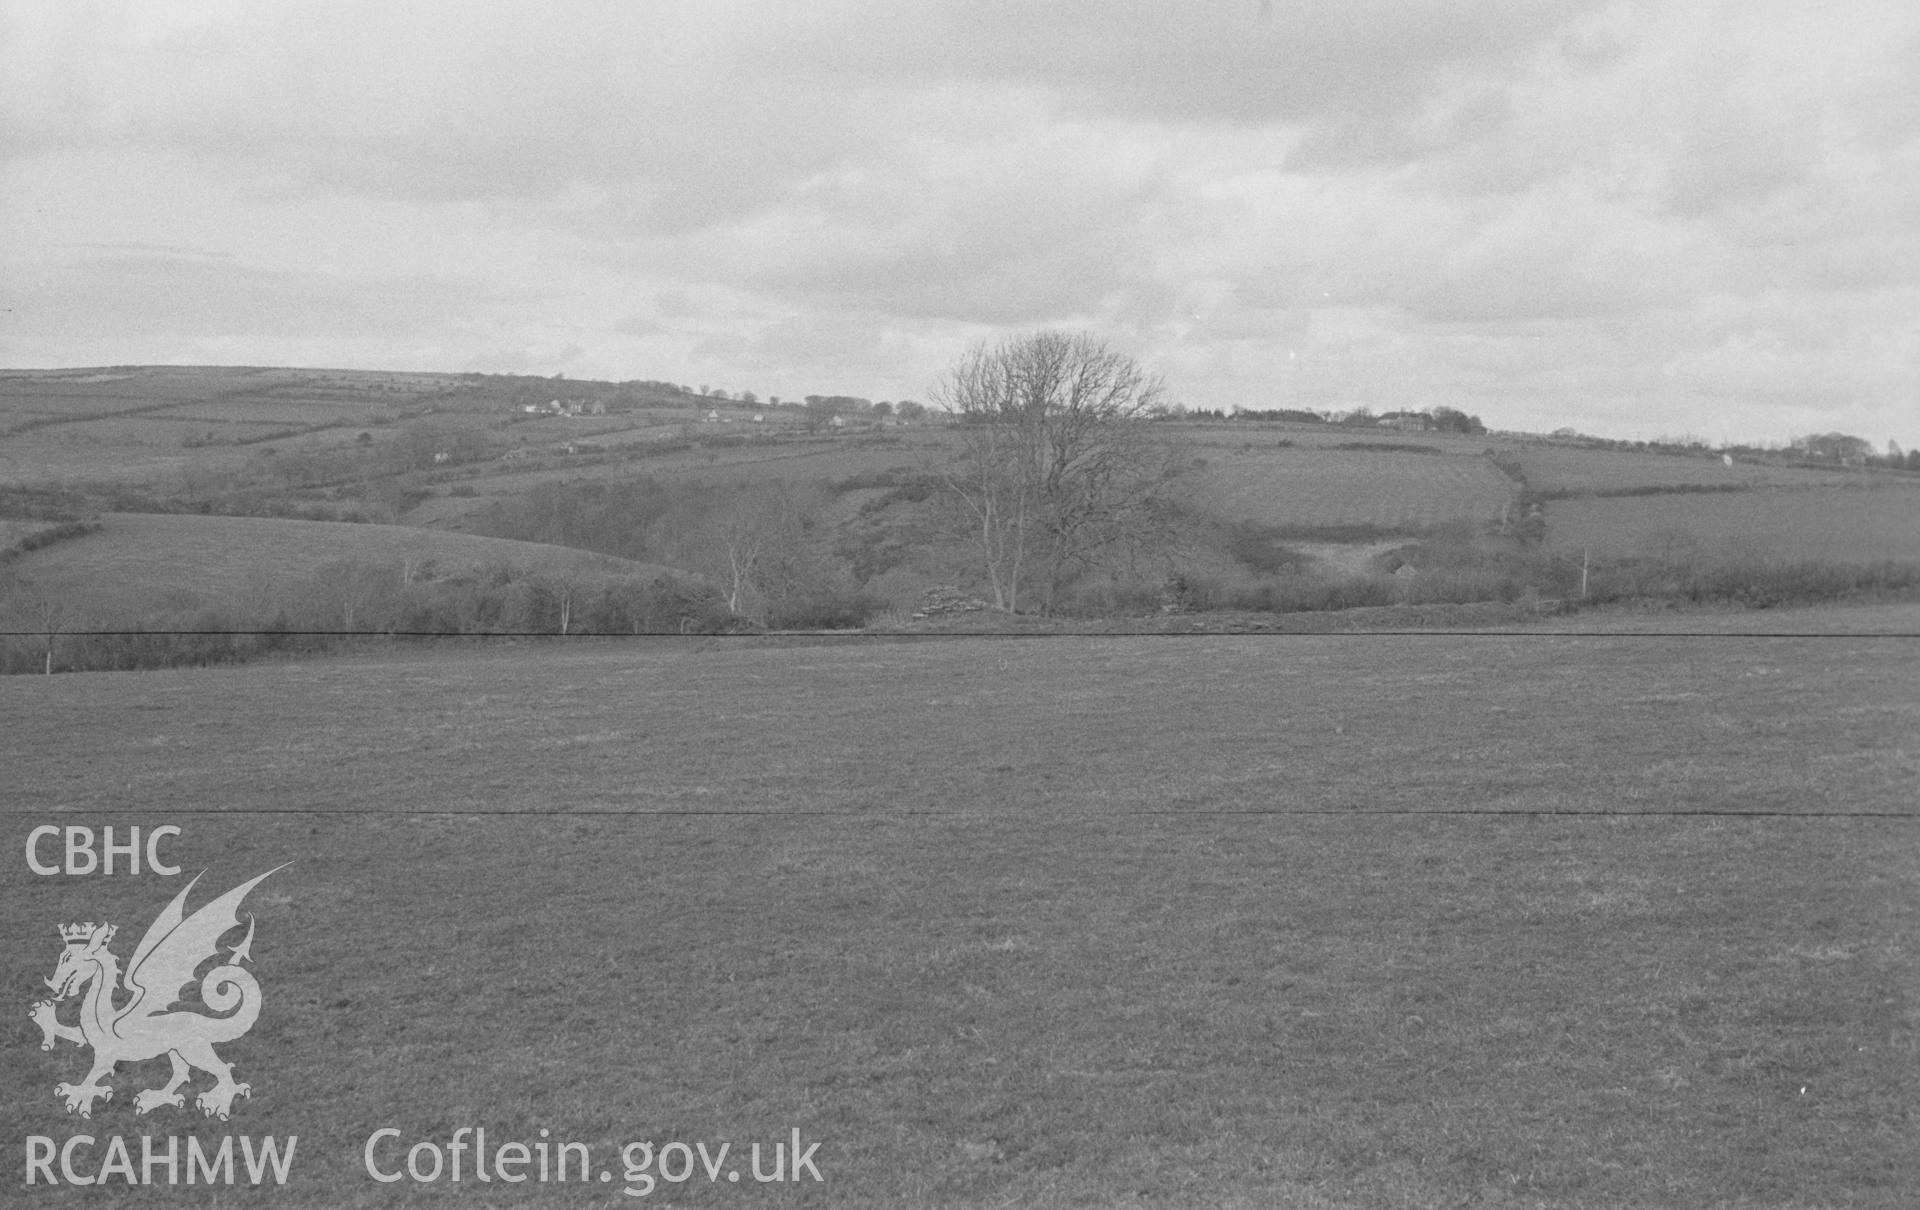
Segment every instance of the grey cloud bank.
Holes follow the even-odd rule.
[[[1910,444],[1920,421],[1920,14],[1904,3],[1285,3],[852,3],[246,4],[0,4],[0,365],[232,361],[664,377],[793,396],[816,391],[918,397],[971,340],[1042,325],[1094,328],[1167,374],[1177,396],[1198,407],[1460,406],[1502,426],[1760,439],[1834,428]]]

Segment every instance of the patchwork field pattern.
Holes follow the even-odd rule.
[[[16,372],[0,374],[0,482],[39,483],[58,481],[144,481],[194,468],[232,467],[261,446],[183,450],[184,443],[211,435],[218,442],[257,441],[282,436],[311,446],[312,440],[297,435],[314,425],[338,425],[323,444],[347,445],[358,426],[393,416],[420,398],[429,398],[459,381],[444,376],[222,367],[140,367],[123,371],[83,372]]]
[[[182,431],[170,428],[170,436],[157,433],[136,444],[111,442],[81,426],[64,425],[8,435],[0,441],[0,481],[12,484],[111,483],[170,484],[192,470],[237,467],[249,456],[246,446],[190,450],[181,446]]]
[[[283,1204],[331,1207],[437,1203],[455,1189],[373,1186],[360,1149],[379,1125],[443,1143],[454,1125],[485,1126],[491,1139],[579,1139],[607,1164],[625,1141],[817,1139],[825,1185],[681,1185],[658,1193],[698,1204],[901,1206],[1510,1206],[1909,1205],[1920,1167],[1908,1128],[1920,1067],[1914,781],[1920,652],[1899,640],[1421,636],[776,643],[759,640],[557,641],[484,650],[395,647],[385,655],[227,670],[16,678],[0,749],[11,787],[0,840],[18,856],[28,828],[47,821],[182,826],[178,858],[222,886],[292,860],[251,909],[265,1014],[226,1055],[255,1090],[228,1129],[301,1138]],[[143,921],[175,886],[163,879],[0,879],[0,908],[25,940],[0,952],[0,978],[24,990],[52,968],[59,920]],[[0,1133],[207,1133],[198,1118],[135,1115],[123,1095],[81,1127],[49,1092],[73,1058],[22,1044],[0,1049]],[[616,1185],[523,1187],[529,1204],[625,1205]],[[162,1191],[128,1191],[127,1204],[179,1204]]]
[[[1710,563],[1720,560],[1818,560],[1861,563],[1887,560],[1920,561],[1920,484],[1893,483],[1870,488],[1822,488],[1555,500],[1546,507],[1549,541],[1568,552],[1587,548],[1596,554],[1698,558]]]
[[[1259,448],[1210,454],[1201,498],[1222,516],[1278,526],[1321,527],[1366,527],[1413,532],[1454,521],[1479,522],[1499,517],[1512,497],[1512,483],[1485,457],[1364,450]]]

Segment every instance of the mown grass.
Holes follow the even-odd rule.
[[[820,1138],[825,1186],[684,1185],[655,1197],[689,1204],[1423,1206],[1907,1205],[1919,1184],[1911,1090],[1920,1071],[1914,646],[1876,637],[1662,641],[1623,636],[927,640],[781,646],[768,640],[534,644],[194,673],[15,678],[0,752],[12,776],[4,844],[42,821],[181,823],[180,856],[216,890],[291,858],[250,907],[268,1013],[230,1055],[257,1090],[226,1130],[301,1135],[292,1205],[436,1204],[453,1190],[374,1186],[358,1169],[366,1134],[384,1124],[443,1141],[456,1125],[593,1142],[598,1162],[624,1140]],[[0,882],[10,987],[50,971],[58,920],[145,921],[175,885],[159,879]],[[5,1137],[73,1131],[46,1089],[79,1061],[23,1045],[0,1052]],[[607,1189],[523,1185],[513,1201],[556,1205],[633,1204]],[[131,1116],[122,1093],[89,1132],[185,1129]]]

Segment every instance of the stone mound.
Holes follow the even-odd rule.
[[[951,586],[935,586],[926,590],[917,609],[912,616],[916,620],[987,611],[992,607],[985,602],[970,596]]]

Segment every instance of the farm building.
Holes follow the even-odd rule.
[[[1378,422],[1378,427],[1389,428],[1401,431],[1430,431],[1433,427],[1433,421],[1428,415],[1417,413],[1397,413],[1381,417]]]

